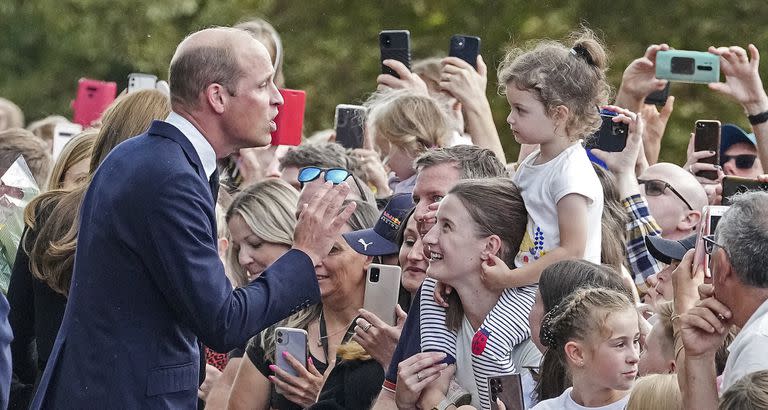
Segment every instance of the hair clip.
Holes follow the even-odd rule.
[[[571,54],[577,57],[581,57],[582,58],[589,64],[594,66],[595,64],[588,50],[584,47],[580,45],[578,45],[573,47],[570,51]]]

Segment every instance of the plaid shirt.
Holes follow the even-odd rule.
[[[627,242],[626,247],[628,260],[631,271],[637,283],[643,283],[646,278],[662,269],[660,263],[649,253],[644,240],[645,236],[660,236],[662,231],[660,227],[652,216],[650,215],[647,202],[640,194],[636,194],[624,199],[622,202],[631,220],[626,224],[627,234]]]

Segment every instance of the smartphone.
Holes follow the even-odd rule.
[[[377,315],[382,321],[391,326],[396,326],[396,315],[395,311],[400,289],[401,271],[401,267],[394,265],[372,264],[368,267],[363,308]]]
[[[663,89],[655,91],[650,94],[645,98],[644,103],[650,105],[664,106],[666,103],[670,93],[670,88],[671,82],[668,81]]]
[[[480,47],[481,41],[479,37],[474,36],[458,35],[452,35],[450,41],[449,56],[457,57],[465,61],[477,70],[477,59],[480,52]]]
[[[658,51],[656,58],[656,70],[655,75],[657,79],[664,79],[677,82],[700,83],[708,83],[719,82],[720,72],[720,57],[716,55],[706,52],[678,50]]]
[[[699,160],[700,163],[706,163],[715,165],[719,165],[719,155],[721,132],[721,125],[719,121],[713,120],[700,120],[695,122],[694,148],[694,152],[703,151],[714,151],[715,155],[711,157]],[[717,171],[700,171],[695,174],[700,177],[716,180],[718,176]]]
[[[366,111],[365,107],[357,105],[339,104],[336,108],[334,121],[335,133],[336,134],[335,141],[344,147],[350,149],[362,148],[364,146],[365,130],[365,121]]]
[[[381,58],[381,66],[383,74],[389,74],[399,78],[399,76],[390,68],[384,65],[383,61],[388,59],[401,61],[410,71],[411,67],[410,34],[408,30],[386,30],[379,33],[379,39]]]
[[[487,378],[491,409],[494,410],[499,410],[495,399],[500,398],[502,402],[508,410],[524,410],[525,406],[523,398],[523,393],[520,373],[507,375],[492,376]]]
[[[703,266],[704,268],[706,277],[711,277],[711,272],[709,268],[709,257],[704,250],[704,242],[702,238],[705,236],[714,234],[720,219],[727,210],[729,206],[705,206],[702,210],[702,218],[696,244],[694,259],[694,269],[698,266]]]
[[[117,87],[115,82],[107,82],[85,78],[81,78],[78,82],[78,88],[76,98],[72,103],[73,115],[73,122],[81,125],[87,127],[100,118],[103,112],[116,97],[116,93]]]
[[[306,91],[286,89],[280,89],[279,91],[283,98],[284,104],[278,107],[278,114],[274,120],[277,127],[276,131],[272,133],[271,145],[286,145],[299,146],[302,140],[302,133],[306,103]]]
[[[762,190],[763,191],[768,191],[768,183],[764,182],[757,181],[759,180],[733,176],[725,176],[722,183],[722,205],[726,206],[730,205],[730,199],[733,195],[750,191]]]
[[[52,158],[54,162],[56,161],[64,147],[72,138],[81,132],[83,128],[80,124],[70,123],[59,123],[54,126],[52,144]]]
[[[307,346],[308,335],[305,330],[285,327],[279,327],[275,329],[275,342],[276,346],[275,355],[275,364],[281,369],[294,376],[298,376],[298,372],[293,367],[283,356],[283,352],[288,352],[306,368],[307,366],[308,351]]]
[[[133,92],[146,89],[154,89],[157,81],[157,76],[149,74],[139,73],[132,73],[128,75],[128,80],[127,93]]]
[[[618,114],[609,110],[601,110],[600,113],[602,120],[602,124],[600,128],[597,132],[587,139],[585,147],[589,149],[596,148],[609,152],[621,152],[626,146],[626,142],[628,134],[628,125],[624,123],[616,123],[611,120]]]

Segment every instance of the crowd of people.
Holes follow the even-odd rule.
[[[671,46],[655,43],[626,67],[614,97],[606,77],[608,51],[591,30],[582,27],[564,41],[545,40],[509,50],[498,68],[498,85],[511,110],[506,121],[521,149],[517,160],[508,164],[486,95],[487,67],[479,55],[475,66],[454,56],[415,61],[411,69],[395,59],[382,62],[398,75],[380,74],[365,105],[366,138],[361,148],[348,149],[336,142],[333,130],[317,130],[296,146],[270,146],[281,104],[283,45],[270,23],[258,19],[229,27],[208,28],[188,35],[177,47],[169,66],[168,88],[120,94],[95,124],[70,140],[53,161],[53,129],[68,119],[56,115],[25,125],[23,112],[10,101],[0,98],[0,172],[22,158],[41,191],[23,209],[24,233],[13,248],[3,244],[2,290],[0,332],[0,402],[9,408],[410,409],[717,409],[768,408],[768,361],[762,355],[768,345],[768,193],[757,190],[723,198],[723,177],[739,176],[768,184],[768,97],[761,82],[757,47],[710,47],[708,52],[718,57],[724,80],[707,86],[744,109],[746,118],[722,118],[720,151],[695,151],[692,132],[685,165],[658,162],[668,120],[675,113],[673,95],[659,108],[644,99],[668,83],[655,77],[656,55]],[[371,266],[398,266],[401,273],[398,301],[386,318],[364,308]],[[601,108],[616,113],[611,122],[627,126],[626,147],[618,153],[584,148],[602,124]],[[283,329],[305,336],[306,359],[281,350]],[[707,207],[724,203],[731,204],[710,234],[701,236]],[[14,196],[12,181],[2,178],[2,196]],[[733,124],[749,121],[752,133]],[[703,177],[700,171],[714,171],[715,179]],[[719,165],[705,162],[719,153]]]

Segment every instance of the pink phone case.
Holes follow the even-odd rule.
[[[289,145],[298,146],[301,142],[303,124],[306,101],[306,93],[300,90],[279,89],[285,103],[278,108],[279,112],[275,120],[277,126],[277,130],[271,134],[272,138],[271,145]]]
[[[108,82],[84,78],[81,78],[78,82],[78,87],[76,99],[72,102],[73,116],[73,122],[81,125],[87,127],[100,118],[105,109],[115,100],[117,87],[115,82]]]

